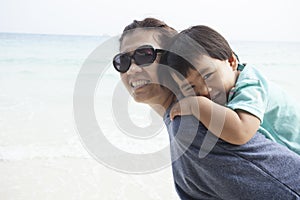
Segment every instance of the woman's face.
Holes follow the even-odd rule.
[[[163,96],[168,93],[168,90],[160,85],[158,81],[157,69],[159,64],[160,54],[158,54],[156,60],[152,64],[145,66],[141,67],[137,65],[133,59],[130,67],[128,71],[124,73],[120,73],[121,78],[124,84],[129,92],[133,97],[135,101],[150,104],[161,104],[163,100]],[[156,49],[162,49],[158,42],[158,32],[151,30],[147,31],[141,30],[137,30],[128,34],[124,37],[120,47],[120,52],[122,53],[131,52],[142,46],[146,45],[150,45]]]

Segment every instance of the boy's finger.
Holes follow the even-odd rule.
[[[180,115],[180,111],[178,107],[174,107],[176,108],[172,108],[170,114],[170,119],[173,120],[176,116]]]
[[[170,119],[173,120],[174,118],[174,112],[173,107],[170,112]]]
[[[170,118],[172,121],[175,117],[180,115],[181,111],[180,107],[178,102],[174,105],[173,106],[170,111]]]

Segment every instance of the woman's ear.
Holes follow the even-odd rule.
[[[237,70],[238,66],[238,60],[235,54],[233,52],[231,56],[228,60],[228,61],[233,71]]]

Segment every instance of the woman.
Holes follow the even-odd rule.
[[[120,73],[121,78],[128,91],[136,101],[148,104],[163,117],[169,133],[173,175],[176,189],[181,199],[231,199],[300,199],[300,157],[296,154],[281,146],[267,139],[259,133],[256,133],[252,139],[244,145],[236,146],[223,141],[224,140],[218,140],[212,149],[207,148],[207,156],[199,158],[199,150],[207,133],[214,142],[214,138],[200,122],[195,118],[191,116],[186,116],[178,117],[171,121],[169,114],[172,104],[177,101],[176,92],[171,88],[167,88],[159,84],[159,79],[165,77],[159,77],[156,70],[160,67],[167,67],[160,64],[165,64],[163,55],[172,37],[176,32],[164,23],[156,19],[148,18],[141,21],[135,21],[126,27],[120,39],[120,53],[114,59],[114,66]]]

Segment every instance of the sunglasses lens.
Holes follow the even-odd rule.
[[[127,72],[130,67],[131,63],[131,59],[133,58],[133,59],[137,65],[142,66],[144,65],[145,66],[150,64],[154,62],[156,58],[156,52],[152,46],[150,46],[146,45],[139,48],[134,51],[132,56],[129,55],[129,53],[125,53],[116,55],[113,60],[113,64],[116,70],[122,73],[123,73]]]
[[[127,71],[129,68],[131,63],[131,59],[128,55],[124,54],[119,54],[115,56],[113,60],[113,64],[116,70],[123,73]]]
[[[148,65],[154,62],[155,58],[156,60],[156,55],[155,51],[152,47],[149,47],[145,48],[140,48],[135,51],[134,56],[133,56],[135,61],[137,65]]]

